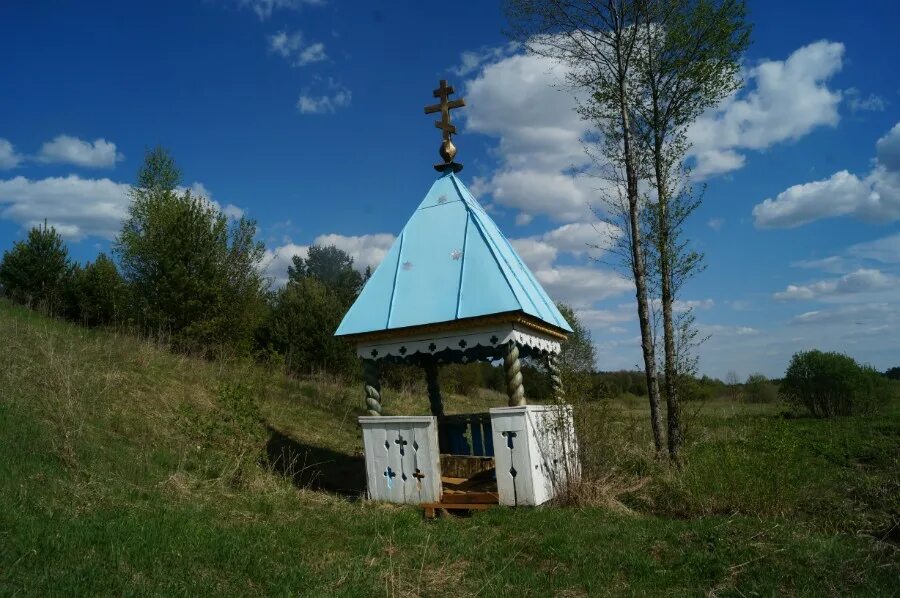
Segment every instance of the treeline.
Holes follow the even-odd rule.
[[[128,215],[112,246],[112,257],[102,253],[83,266],[70,260],[66,244],[54,228],[46,225],[31,228],[26,238],[4,252],[0,266],[0,292],[11,301],[88,326],[117,326],[160,340],[179,351],[206,356],[243,356],[280,364],[298,374],[324,371],[354,377],[358,364],[351,346],[331,335],[361,288],[365,277],[354,269],[353,259],[335,247],[311,247],[307,257],[294,257],[286,286],[272,290],[264,272],[265,245],[256,240],[257,224],[246,217],[230,221],[215,204],[181,186],[182,175],[172,156],[159,147],[147,153],[130,193],[131,202]]]

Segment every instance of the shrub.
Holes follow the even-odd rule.
[[[101,253],[93,263],[89,263],[83,268],[75,267],[70,278],[67,295],[69,306],[68,311],[71,318],[89,326],[106,325],[120,320],[125,310],[127,291],[126,286],[115,265],[105,254]]]
[[[850,357],[839,353],[814,350],[794,354],[785,375],[780,391],[783,398],[796,407],[804,407],[815,417],[828,417],[866,413],[874,411],[889,398],[889,390],[883,377],[871,367],[860,365]]]
[[[346,303],[337,293],[315,278],[303,277],[289,283],[275,294],[269,318],[260,334],[262,343],[284,356],[285,367],[296,374],[313,374],[323,370],[336,375],[346,376],[355,374],[359,366],[353,346],[344,339],[332,336],[346,311]]]
[[[776,401],[778,397],[778,391],[775,385],[768,380],[763,374],[755,373],[748,376],[744,388],[744,397],[747,402],[754,403],[771,403]]]
[[[63,309],[63,295],[71,267],[63,240],[53,227],[35,227],[30,230],[26,240],[17,242],[11,250],[4,252],[0,268],[0,286],[7,297],[16,302],[24,305],[46,309],[50,313],[55,313]]]

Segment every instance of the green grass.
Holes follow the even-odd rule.
[[[275,440],[310,449],[297,480],[309,479],[317,468],[360,467],[361,443],[355,420],[362,404],[360,390],[329,380],[298,381],[245,363],[210,363],[176,355],[127,335],[70,326],[0,302],[0,583],[0,595],[144,594],[455,595],[612,595],[895,594],[899,575],[896,526],[900,491],[900,415],[896,409],[877,417],[826,421],[782,417],[779,406],[737,405],[724,400],[686,408],[689,437],[683,470],[673,470],[652,458],[644,406],[638,398],[578,407],[586,480],[575,506],[495,510],[473,516],[426,522],[416,508],[379,504],[297,486],[267,459]],[[386,409],[400,413],[426,412],[425,394],[411,391],[385,393]],[[487,393],[474,398],[448,397],[448,410],[465,411],[500,404],[503,398]]]

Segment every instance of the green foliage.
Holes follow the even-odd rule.
[[[779,391],[786,401],[798,408],[804,408],[817,417],[845,416],[873,412],[883,405],[890,398],[890,390],[883,377],[871,367],[861,365],[849,356],[839,353],[814,350],[794,353]]]
[[[269,316],[262,333],[262,344],[272,348],[284,356],[284,362],[289,371],[299,374],[310,374],[325,371],[336,375],[352,377],[356,374],[359,366],[353,347],[345,340],[333,336],[348,307],[346,298],[341,295],[341,291],[333,289],[314,277],[299,277],[289,283],[275,294]]]
[[[68,282],[67,298],[69,317],[88,326],[108,325],[120,321],[124,318],[127,305],[127,288],[113,261],[101,252],[94,262],[90,262],[83,268],[76,266]]]
[[[5,251],[0,266],[0,286],[4,295],[18,303],[45,310],[49,313],[57,313],[63,309],[63,295],[71,267],[64,242],[54,227],[33,227],[24,241],[16,242],[11,250]]]
[[[758,373],[754,373],[748,377],[744,386],[744,399],[749,402],[754,403],[773,403],[777,401],[778,397],[778,388],[762,374]]]
[[[271,297],[269,313],[264,324],[257,333],[257,343],[261,352],[280,353],[288,370],[298,374],[326,372],[346,378],[354,378],[358,374],[359,364],[352,346],[345,340],[333,336],[341,320],[354,301],[363,284],[363,276],[353,268],[353,260],[347,253],[334,246],[311,246],[306,258],[295,256],[288,270],[289,282]]]
[[[182,349],[209,352],[222,348],[244,350],[248,348],[254,330],[262,316],[264,283],[259,267],[264,251],[263,245],[255,241],[256,227],[254,222],[243,218],[230,226],[225,215],[206,199],[176,188],[181,176],[172,159],[164,150],[158,148],[148,153],[131,192],[132,201],[128,217],[114,247],[122,265],[124,278],[130,284],[135,319],[144,330],[153,334],[170,335],[175,346]]]
[[[894,380],[900,380],[900,366],[892,367],[885,371],[884,376],[889,379]]]
[[[289,282],[297,282],[305,278],[310,278],[319,281],[336,294],[348,309],[362,288],[363,276],[352,267],[354,260],[344,251],[334,246],[320,246],[314,245],[309,248],[307,257],[294,256],[291,264],[288,269]]]

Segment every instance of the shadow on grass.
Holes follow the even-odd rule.
[[[269,438],[266,444],[266,465],[276,472],[290,478],[295,486],[300,488],[325,491],[353,499],[364,498],[366,491],[365,462],[363,456],[354,456],[324,448],[302,443],[267,424]]]

